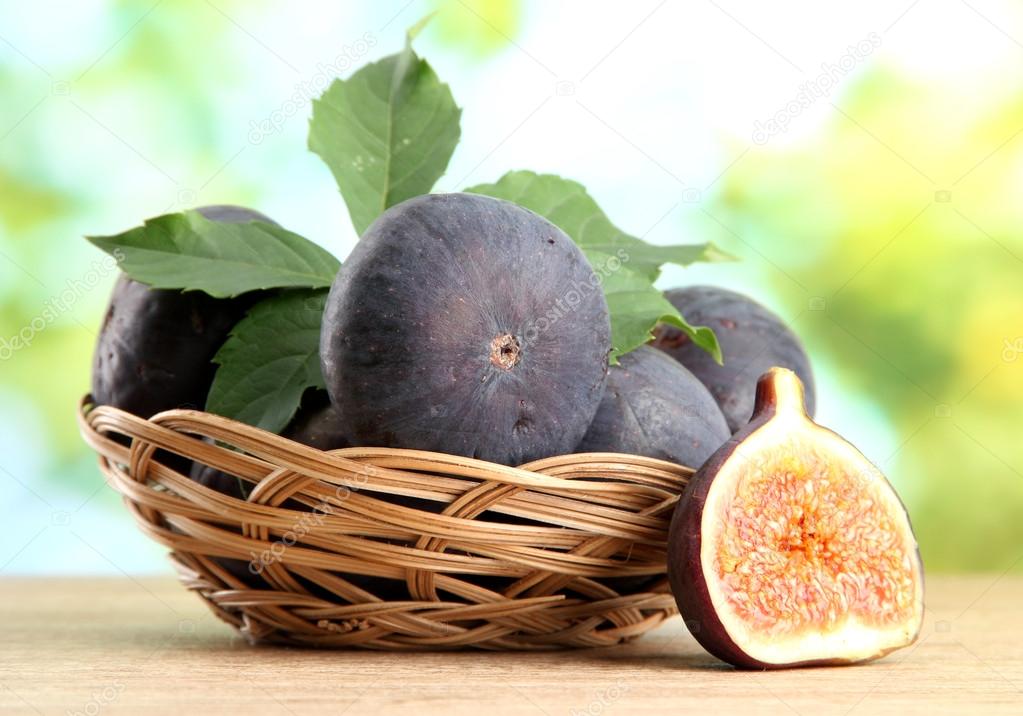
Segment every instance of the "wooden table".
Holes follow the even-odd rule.
[[[200,600],[170,579],[7,579],[0,582],[0,712],[33,714],[349,714],[529,714],[542,715],[689,714],[929,714],[1023,713],[1023,577],[933,577],[928,584],[928,617],[919,643],[872,665],[765,673],[736,672],[704,654],[677,618],[634,644],[616,648],[524,654],[471,652],[400,654],[357,651],[333,652],[249,646],[208,612]]]

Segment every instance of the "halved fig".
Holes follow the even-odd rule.
[[[680,611],[697,640],[714,655],[738,667],[763,669],[858,662],[874,659],[914,642],[923,618],[923,574],[917,546],[904,506],[882,473],[842,437],[813,423],[805,412],[802,383],[793,371],[773,367],[758,380],[753,419],[710,457],[692,478],[675,510],[669,532],[668,575]]]

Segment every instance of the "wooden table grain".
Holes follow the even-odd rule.
[[[928,582],[927,619],[920,641],[914,646],[870,665],[757,673],[735,671],[703,653],[677,618],[633,644],[615,648],[537,653],[390,653],[251,647],[209,613],[199,599],[168,578],[10,578],[0,581],[0,712],[21,714],[285,714],[402,714],[507,714],[608,716],[622,714],[929,714],[1023,713],[1023,576],[934,577]]]

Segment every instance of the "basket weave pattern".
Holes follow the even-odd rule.
[[[384,448],[353,448],[324,452],[222,417],[198,411],[170,410],[147,421],[111,407],[94,407],[87,397],[78,410],[81,433],[97,454],[108,483],[121,494],[143,532],[168,548],[182,583],[199,594],[216,614],[253,641],[327,647],[358,647],[393,650],[450,648],[531,649],[612,645],[637,637],[676,612],[664,580],[666,532],[672,509],[692,470],[672,463],[619,454],[566,455],[512,468],[472,459],[420,451]],[[248,499],[222,494],[188,478],[187,463],[168,452],[241,478]]]

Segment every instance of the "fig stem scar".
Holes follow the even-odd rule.
[[[519,361],[521,352],[521,347],[517,338],[509,333],[500,333],[492,340],[490,348],[490,360],[496,366],[505,370],[509,370],[515,366]]]

